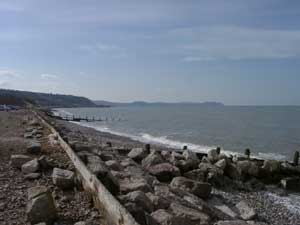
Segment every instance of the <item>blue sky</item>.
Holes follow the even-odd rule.
[[[196,0],[129,0],[125,1],[117,0],[104,1],[97,0],[0,0],[0,88],[5,88],[81,95],[96,99],[119,101],[145,100],[150,101],[220,101],[226,104],[300,105],[300,0],[212,0],[208,1]]]

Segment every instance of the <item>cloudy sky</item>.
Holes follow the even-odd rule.
[[[56,93],[63,93],[81,95],[96,99],[119,101],[143,100],[150,101],[220,101],[226,104],[270,104],[300,104],[300,0],[294,0],[174,0],[75,0],[0,0],[0,88],[18,89]]]

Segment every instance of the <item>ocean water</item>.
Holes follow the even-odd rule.
[[[107,120],[102,122],[81,122],[82,125],[92,127],[98,130],[129,137],[143,142],[160,144],[166,146],[180,149],[186,144],[190,150],[205,152],[219,145],[226,153],[243,153],[246,148],[250,148],[253,155],[262,158],[285,160],[292,160],[293,154],[296,150],[300,150],[300,107],[294,106],[215,106],[185,105],[177,104],[175,105],[157,105],[135,106],[127,106],[107,108],[78,108],[58,109],[61,114],[80,116],[86,116],[100,118]]]

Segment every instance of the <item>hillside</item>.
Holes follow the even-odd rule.
[[[94,101],[95,104],[100,105],[110,106],[114,107],[119,106],[138,106],[157,105],[191,105],[210,106],[224,106],[224,104],[223,103],[215,102],[176,102],[172,103],[168,102],[150,102],[138,101],[126,103],[114,102],[105,101],[101,100]]]
[[[0,104],[23,105],[30,103],[42,107],[49,107],[53,108],[58,107],[100,107],[97,105],[87,98],[69,95],[39,93],[23,91],[12,90],[0,89]]]

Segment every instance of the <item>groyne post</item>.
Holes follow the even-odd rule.
[[[183,145],[183,150],[187,150],[188,148],[189,147],[185,145],[184,147]]]
[[[250,158],[251,152],[249,148],[247,148],[246,150],[245,148],[245,153],[244,154],[249,158]]]
[[[221,147],[217,147],[216,149],[218,156],[221,152]]]
[[[146,144],[145,147],[145,151],[146,149],[147,153],[150,153],[151,145],[150,144]]]
[[[295,151],[294,156],[293,162],[294,166],[298,166],[299,164],[299,151]]]

